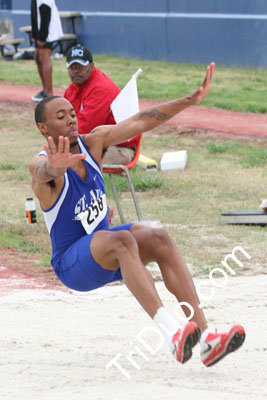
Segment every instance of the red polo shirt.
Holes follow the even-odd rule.
[[[115,98],[119,94],[120,90],[116,84],[104,73],[95,67],[88,80],[81,86],[77,86],[73,83],[71,83],[64,93],[64,97],[72,104],[75,110],[78,121],[78,128],[79,134],[84,134],[89,133],[96,127],[102,125],[111,125],[116,123],[111,110],[110,109],[110,105]],[[119,144],[122,146],[136,146],[137,138],[136,137],[124,143]]]

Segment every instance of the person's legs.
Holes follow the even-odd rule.
[[[103,286],[112,281],[124,279],[125,283],[137,298],[151,317],[153,317],[162,304],[155,289],[154,282],[150,274],[144,267],[139,257],[137,244],[133,236],[129,231],[133,224],[125,224],[113,228],[107,231],[101,230],[90,235],[86,235],[78,240],[64,252],[59,262],[54,267],[55,272],[59,278],[66,286],[75,290],[84,291],[88,291]],[[143,293],[139,294],[140,288]]]
[[[111,272],[120,270],[120,274],[113,275],[115,277],[122,277],[127,286],[150,316],[152,319],[156,315],[159,309],[163,306],[155,287],[152,277],[140,257],[138,241],[142,238],[148,243],[153,237],[155,240],[154,229],[133,229],[135,225],[127,224],[108,231],[99,231],[91,235],[86,235],[73,244],[64,254],[58,267],[55,267],[55,271],[63,283],[67,286],[76,290],[86,291],[91,290],[114,280],[112,276]],[[141,256],[146,260],[152,256],[148,256],[141,252]],[[83,276],[88,276],[86,281]],[[133,234],[127,229],[133,230]],[[138,236],[136,240],[134,235]],[[78,278],[81,274],[82,278]]]
[[[35,60],[40,78],[42,83],[43,89],[38,93],[31,98],[32,100],[37,102],[41,101],[45,97],[53,95],[52,86],[52,73],[51,52],[52,50],[51,43],[47,43],[45,48],[39,48],[36,44],[35,55]]]
[[[192,278],[184,261],[177,248],[167,233],[167,232],[161,229],[156,229],[144,227],[138,224],[136,224],[132,227],[131,232],[137,241],[141,258],[145,264],[151,261],[156,261],[160,268],[164,282],[168,290],[176,297],[179,302],[186,302],[192,306],[194,310],[194,315],[191,319],[196,322],[202,332],[207,328],[207,323],[203,311],[197,306],[200,304]],[[184,312],[186,316],[189,316],[191,312],[186,306],[182,306]]]
[[[163,230],[145,228],[137,224],[132,227],[131,231],[137,242],[139,249],[140,257],[145,264],[152,260],[157,261],[161,270],[165,285],[170,292],[174,294],[179,302],[184,301],[191,305],[194,310],[194,315],[191,319],[196,322],[202,332],[200,341],[201,349],[201,360],[207,366],[212,366],[228,354],[238,349],[243,343],[245,339],[245,330],[241,325],[235,324],[228,332],[218,333],[214,333],[207,328],[207,323],[203,311],[198,307],[199,301],[192,279],[183,259],[175,245],[171,240],[167,233]],[[192,352],[191,347],[196,344],[196,340],[199,340],[196,330],[184,345],[189,347],[185,349],[180,349],[181,345],[181,335],[185,334],[187,330],[195,328],[187,325],[184,330],[178,330],[177,334],[173,336],[173,343],[176,344],[176,358],[178,359],[182,351],[182,362],[187,361],[191,356]],[[182,307],[186,315],[191,314],[187,307]],[[187,344],[190,338],[191,343]],[[178,335],[178,341],[175,340]]]
[[[41,61],[40,54],[40,50],[37,46],[35,49],[35,53],[34,56],[38,71],[42,84],[43,87],[43,74]]]
[[[37,64],[40,77],[42,82],[43,88],[47,95],[48,96],[52,96],[53,94],[52,81],[52,73],[51,52],[51,48],[40,48],[42,49],[38,49],[38,60]]]
[[[139,224],[133,224],[129,231],[124,229],[115,231],[99,231],[94,233],[90,245],[90,256],[97,268],[97,273],[101,277],[104,270],[108,273],[119,270],[127,286],[145,310],[164,332],[168,343],[177,360],[184,363],[192,356],[192,348],[199,339],[199,328],[204,332],[201,338],[201,357],[204,364],[208,366],[214,364],[230,352],[234,351],[241,346],[245,338],[245,332],[243,327],[239,325],[232,327],[229,332],[212,334],[207,328],[207,324],[204,314],[198,307],[199,302],[193,282],[185,264],[176,247],[166,232],[161,229],[148,228]],[[184,301],[192,306],[195,313],[191,321],[187,323],[184,329],[180,329],[175,333],[167,331],[174,328],[171,318],[163,306],[150,275],[144,266],[150,261],[157,261],[161,270],[165,284],[169,291],[174,294],[179,302]],[[187,316],[189,311],[185,307],[184,311]]]
[[[69,288],[77,291],[84,292],[94,290],[111,282],[122,280],[122,276],[119,268],[112,270],[105,270],[95,262],[90,251],[90,243],[94,234],[90,235],[89,234],[80,238],[69,247],[57,261],[58,262],[53,261],[53,268],[57,276],[64,285]]]
[[[104,164],[127,164],[133,160],[135,154],[135,150],[132,148],[121,146],[111,146],[106,149],[106,150],[102,160],[103,165]]]
[[[144,262],[152,256],[147,257],[143,251],[142,254],[145,259],[140,258],[139,245],[132,233],[136,231],[132,226],[131,233],[125,230],[114,232],[100,231],[95,233],[90,246],[92,255],[94,259],[103,269],[110,270],[120,267],[121,273],[124,281],[128,288],[139,302],[143,308],[150,316],[162,331],[173,354],[178,361],[183,363],[190,359],[192,352],[192,347],[195,346],[199,338],[199,329],[196,323],[191,321],[186,325],[184,329],[179,329],[178,324],[169,314],[164,308],[155,287],[152,277],[145,267]],[[148,234],[143,235],[144,243],[152,237]],[[143,229],[137,228],[138,233]]]
[[[157,293],[152,279],[149,273],[145,268],[140,258],[139,253],[138,245],[133,235],[129,232],[125,230],[115,232],[101,231],[95,233],[90,246],[92,255],[95,261],[103,268],[109,270],[114,270],[120,267],[121,273],[124,281],[129,290],[130,290],[148,314],[153,318],[159,308],[162,307],[162,303]]]

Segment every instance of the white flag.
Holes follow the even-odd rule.
[[[136,79],[142,71],[140,67],[136,73],[132,76],[130,80],[121,91],[111,104],[111,109],[113,113],[114,118],[117,123],[126,119],[139,112],[139,108],[138,95]]]

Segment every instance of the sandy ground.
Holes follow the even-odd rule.
[[[166,344],[161,345],[161,339],[153,324],[124,285],[109,286],[87,294],[80,294],[49,290],[26,290],[3,295],[0,299],[0,318],[1,322],[0,339],[0,399],[15,399],[40,400],[49,398],[59,400],[85,400],[89,399],[102,400],[125,399],[171,399],[262,400],[267,398],[267,386],[266,382],[267,360],[266,332],[267,324],[267,275],[230,277],[224,288],[215,288],[215,294],[209,305],[205,305],[205,312],[211,326],[223,330],[237,321],[246,327],[247,338],[242,348],[230,355],[213,367],[207,368],[199,361],[199,345],[196,346],[192,359],[184,365],[177,363],[171,355]],[[175,316],[177,312],[174,299],[167,291],[161,282],[156,282],[157,288],[167,308]],[[105,367],[120,353],[118,361],[123,369],[124,374],[115,366]],[[135,367],[126,358],[131,351],[135,351]],[[150,348],[146,348],[137,337],[139,333]]]

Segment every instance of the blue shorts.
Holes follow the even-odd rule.
[[[60,265],[55,268],[55,273],[64,285],[71,289],[84,292],[85,291],[89,291],[103,286],[108,283],[120,280],[122,279],[120,268],[113,271],[103,269],[100,265],[96,263],[92,256],[90,249],[90,243],[94,235],[95,234],[86,235],[75,242],[66,250],[61,259]],[[134,223],[128,223],[111,228],[109,231],[129,230]]]

